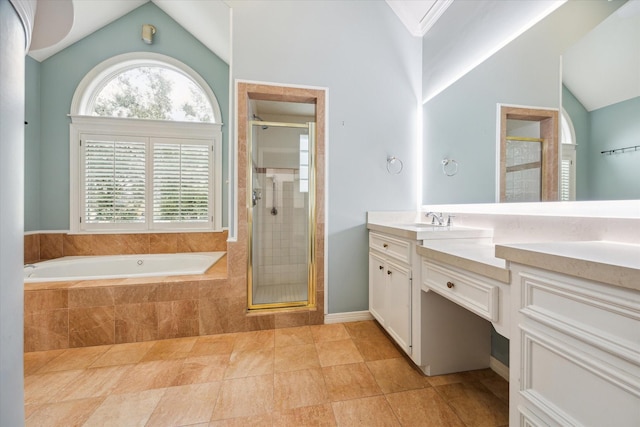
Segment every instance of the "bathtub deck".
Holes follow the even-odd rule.
[[[189,281],[202,281],[218,279],[227,279],[227,255],[225,255],[212,266],[203,274],[199,275],[186,275],[164,276],[145,277],[96,280],[72,281],[41,282],[29,283],[24,284],[24,291],[60,289],[79,288],[88,288],[118,286],[137,285],[141,284],[156,283],[182,282]]]
[[[227,303],[228,290],[227,259],[226,255],[202,275],[152,277],[87,281],[25,283],[24,331],[24,352],[157,340],[219,333],[221,323],[226,322],[219,307]]]

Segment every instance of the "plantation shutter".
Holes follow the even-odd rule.
[[[570,200],[570,176],[571,160],[562,159],[561,163],[560,178],[560,200],[565,201]]]
[[[211,142],[182,141],[163,138],[156,138],[152,140],[153,152],[153,223],[211,223],[210,202],[210,195],[212,191],[212,149]]]
[[[98,136],[89,136],[82,139],[83,157],[84,185],[83,216],[86,224],[141,223],[145,223],[146,147],[145,141],[135,141],[135,138],[129,138]]]

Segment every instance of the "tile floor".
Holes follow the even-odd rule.
[[[506,426],[508,422],[508,383],[489,369],[427,378],[413,368],[373,321],[366,321],[262,331],[25,353],[25,409],[27,426],[198,426]]]

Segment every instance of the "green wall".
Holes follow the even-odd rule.
[[[25,194],[27,200],[38,199],[27,204],[28,209],[39,209],[39,220],[29,211],[24,216],[29,219],[29,230],[69,230],[69,115],[72,98],[78,84],[87,73],[99,63],[111,57],[128,52],[153,52],[170,56],[188,65],[202,76],[215,93],[221,108],[223,124],[223,183],[228,174],[228,142],[229,66],[161,10],[152,3],[147,3],[40,63],[40,90],[39,103],[40,113],[39,168],[33,169],[38,163],[35,155],[28,158],[26,176],[41,174],[38,182],[27,183]],[[141,28],[144,23],[152,24],[158,29],[152,45],[145,44],[140,38]],[[228,224],[227,194],[229,189],[223,184],[223,226]],[[30,81],[27,82],[28,103],[38,99]],[[36,64],[27,59],[28,75],[35,72]],[[32,105],[27,105],[27,112],[31,109]]]
[[[35,60],[27,56],[25,66],[25,119],[28,123],[25,127],[25,184],[24,205],[24,228],[26,232],[40,230],[41,205],[40,200],[40,185],[41,175],[40,168],[41,158],[40,154],[41,148],[41,125],[40,92],[41,64]]]
[[[638,135],[640,135],[640,96],[589,112],[584,107],[568,89],[563,86],[563,107],[571,118],[575,130],[577,146],[576,200],[623,200],[640,198],[640,151],[618,153],[611,156],[601,154],[602,151],[639,145]]]
[[[640,199],[640,151],[630,151],[608,155],[601,154],[602,151],[640,145],[638,137],[640,133],[640,96],[590,112],[589,170],[589,200],[617,200]]]

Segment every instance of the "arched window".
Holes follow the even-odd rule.
[[[91,70],[79,84],[72,100],[70,134],[71,232],[97,232],[180,230],[209,230],[221,228],[222,183],[221,138],[221,118],[220,109],[214,94],[201,76],[184,64],[172,58],[152,53],[130,53],[106,60]]]

